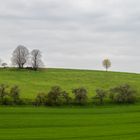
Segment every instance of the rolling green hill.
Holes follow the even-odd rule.
[[[80,87],[84,87],[88,89],[88,92],[89,96],[93,96],[96,88],[102,88],[107,89],[114,86],[124,83],[128,83],[138,90],[138,91],[140,95],[140,74],[127,73],[111,72],[98,71],[86,70],[80,70],[60,69],[45,69],[40,71],[34,72],[36,71],[23,70],[17,71],[19,70],[5,69],[0,69],[0,83],[4,83],[10,85],[17,85],[20,87],[21,91],[21,96],[25,98],[34,98],[37,93],[40,92],[47,92],[50,90],[51,86],[59,85],[60,86],[65,90],[66,90],[70,93],[73,88]]]
[[[140,118],[140,104],[137,103],[132,105],[112,105],[112,104],[101,106],[80,106],[82,107],[75,106],[67,107],[63,106],[58,108],[59,107],[33,107],[29,106],[11,107],[0,107],[0,140],[94,140],[139,140],[140,136]],[[0,69],[0,83],[5,83],[9,85],[19,85],[21,89],[21,93],[22,97],[33,99],[37,93],[42,91],[47,92],[51,86],[58,85],[71,93],[72,88],[84,86],[88,89],[89,96],[93,96],[96,88],[102,88],[107,89],[114,86],[124,83],[129,83],[137,89],[140,95],[140,86],[139,88],[140,75],[138,74],[99,71],[79,70],[53,69],[45,69],[37,72],[25,70],[18,71],[13,69]]]

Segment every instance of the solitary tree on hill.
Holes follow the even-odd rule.
[[[111,61],[108,59],[104,59],[102,63],[103,64],[103,68],[104,66],[106,70],[106,73],[111,66]]]

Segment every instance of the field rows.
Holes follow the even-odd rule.
[[[140,134],[140,105],[132,105],[130,106],[99,107],[93,108],[53,108],[43,108],[21,107],[6,107],[0,108],[0,140],[94,140],[139,140]]]

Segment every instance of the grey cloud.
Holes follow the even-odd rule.
[[[101,63],[102,59],[107,57],[111,59],[113,64],[111,70],[128,71],[135,72],[139,72],[139,64],[140,56],[139,58],[140,44],[139,38],[140,34],[140,10],[139,6],[140,2],[137,0],[93,0],[47,0],[6,0],[1,2],[0,9],[0,55],[4,60],[9,62],[11,56],[9,55],[17,45],[22,44],[26,46],[31,50],[34,48],[39,48],[43,52],[44,60],[48,67],[60,67],[94,69],[103,69]]]

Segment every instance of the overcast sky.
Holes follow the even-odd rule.
[[[42,52],[44,61],[47,67],[60,67],[71,68],[94,69],[98,69],[103,70],[102,63],[103,58],[109,58],[112,62],[112,66],[111,70],[117,71],[140,72],[140,0],[0,0],[1,4],[0,5],[0,58],[9,63],[10,61],[12,51],[20,44],[25,46],[29,48],[29,50],[36,49],[40,49]]]

